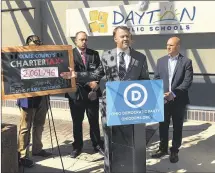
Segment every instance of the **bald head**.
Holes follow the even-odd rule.
[[[172,57],[176,56],[177,55],[178,55],[180,48],[180,39],[177,37],[171,37],[167,42],[167,48],[168,54]]]

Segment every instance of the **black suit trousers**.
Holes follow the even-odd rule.
[[[186,105],[181,102],[172,101],[167,103],[164,106],[164,122],[160,122],[159,125],[160,144],[160,150],[164,151],[168,151],[169,130],[169,127],[171,118],[172,118],[173,128],[173,133],[172,146],[170,149],[171,152],[175,152],[178,153],[181,145],[182,139],[182,133],[184,118]]]
[[[92,101],[88,100],[78,100],[80,101],[69,99],[69,104],[72,118],[73,122],[73,134],[74,140],[73,145],[73,149],[82,149],[83,145],[83,136],[82,123],[84,118],[85,110],[87,115],[90,126],[90,136],[92,143],[93,147],[95,147],[98,145],[103,145],[100,137],[99,120],[99,100]]]

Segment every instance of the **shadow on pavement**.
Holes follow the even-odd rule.
[[[63,173],[63,171],[64,170],[55,168],[43,166],[37,164],[33,167],[31,168],[24,168],[24,171],[22,166],[21,168],[20,166],[19,170],[19,173]],[[65,173],[74,173],[74,171],[70,171],[66,170]]]
[[[36,164],[38,165],[36,165],[32,168],[25,168],[23,171],[23,167],[20,167],[19,169],[19,173],[63,173],[63,170],[63,169],[54,168],[52,167],[43,166]],[[83,167],[78,169],[74,171],[73,171],[66,169],[65,170],[64,169],[65,173],[88,173],[92,171],[93,172],[99,173],[103,173],[103,166],[94,166],[96,167],[86,168],[88,167]]]
[[[186,137],[195,135],[199,133],[208,129],[211,125],[210,123],[203,123],[205,124],[198,125],[186,126],[184,123],[183,132],[183,138],[187,138]],[[148,145],[150,145],[150,144],[155,142],[159,142],[159,130],[158,126],[160,125],[156,124],[155,124],[151,126],[151,129],[155,129],[156,131],[156,133],[152,134],[156,136],[157,137],[150,138],[149,141]],[[173,131],[172,123],[170,124],[169,133],[169,139],[172,139],[172,135]]]
[[[68,156],[69,158],[70,152],[71,154],[73,148],[72,147],[72,140],[66,140],[62,142],[61,141],[59,149],[60,148],[61,157],[62,156]],[[84,145],[82,151],[82,153],[89,154],[87,155],[92,155],[96,154],[92,146],[91,140],[90,139],[86,139],[85,141],[84,139]],[[153,125],[151,126],[147,126],[146,129],[146,143],[148,143],[155,133],[157,129],[158,125]],[[56,143],[54,140],[55,147],[54,145],[53,150],[53,155],[54,157],[59,156],[58,146],[57,148]],[[47,159],[47,158],[40,157],[36,157],[37,162],[38,161],[41,161]],[[44,149],[50,152],[52,152],[52,147]],[[98,158],[100,159],[96,159],[96,160],[100,160],[104,158]],[[104,140],[102,136],[101,138],[103,140]],[[51,143],[50,141],[50,145],[51,147]]]
[[[184,126],[183,131],[183,136],[182,145],[180,149],[179,156],[179,162],[174,164],[170,163],[168,154],[160,159],[152,159],[148,154],[147,163],[147,170],[152,170],[160,172],[172,172],[170,173],[179,172],[214,172],[215,168],[215,155],[214,157],[215,149],[214,145],[215,143],[215,130],[211,123],[203,123],[205,124],[190,126]],[[159,144],[158,141],[159,137],[157,133],[149,143],[147,147],[147,152],[151,154],[159,148],[154,148]]]

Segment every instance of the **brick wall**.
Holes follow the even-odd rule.
[[[186,112],[186,119],[189,120],[206,121],[215,122],[215,110],[212,111],[208,110],[198,110],[188,109]],[[54,108],[65,109],[69,109],[68,101],[64,100],[51,100],[51,107]],[[5,107],[16,107],[16,101],[14,100],[4,100],[6,101],[2,101],[2,106]]]
[[[207,110],[208,111],[202,110],[187,110],[186,119],[191,120],[204,121],[208,121],[215,122],[215,111],[211,111]]]

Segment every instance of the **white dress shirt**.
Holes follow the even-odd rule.
[[[130,49],[128,48],[127,50],[123,51],[122,49],[118,48],[117,49],[117,66],[119,70],[119,64],[120,58],[119,54],[122,52],[126,53],[125,54],[124,58],[126,67],[126,71],[127,71],[131,58],[130,53]]]
[[[175,69],[178,59],[179,54],[174,57],[169,57],[168,62],[168,66],[169,80],[169,91],[173,93],[173,94],[175,98],[175,94],[172,92],[171,87],[173,76]]]
[[[85,57],[86,55],[86,49],[82,50],[84,51],[80,50],[78,47],[76,47],[78,51],[80,54],[81,56],[83,51],[84,55]]]

